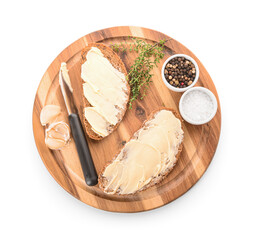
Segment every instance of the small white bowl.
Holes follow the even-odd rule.
[[[185,92],[184,93],[181,97],[179,104],[179,109],[180,113],[184,120],[191,124],[195,125],[199,125],[207,123],[214,117],[217,111],[217,100],[215,96],[211,91],[206,88],[202,87],[194,87]],[[213,104],[213,108],[209,117],[206,119],[202,121],[195,121],[185,114],[183,106],[183,103],[185,99],[185,97],[193,91],[200,91],[208,95],[211,100]]]
[[[177,54],[170,56],[164,63],[162,67],[161,73],[162,77],[162,79],[165,85],[171,90],[177,92],[183,92],[189,89],[195,85],[198,80],[199,76],[199,69],[197,64],[195,60],[189,56],[184,54]],[[193,82],[190,86],[183,88],[177,88],[173,86],[168,83],[165,77],[164,71],[167,64],[171,59],[175,58],[177,57],[183,57],[190,61],[194,64],[196,70],[196,74],[195,78]]]

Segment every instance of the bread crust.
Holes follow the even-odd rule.
[[[149,183],[141,189],[133,193],[127,194],[122,194],[123,197],[124,196],[129,195],[133,195],[137,193],[145,190],[154,186],[158,184],[164,179],[166,178],[176,164],[179,158],[182,151],[183,145],[183,139],[180,145],[179,144],[178,152],[176,156],[176,160],[173,166],[172,166],[166,170],[163,174],[158,176],[158,177],[152,179],[150,183]],[[144,126],[146,122],[152,119],[156,113],[162,110],[168,110],[172,112],[175,116],[177,118],[181,121],[181,127],[183,130],[184,132],[183,124],[183,120],[180,114],[175,110],[171,108],[161,107],[151,112],[150,114],[140,127],[128,141],[128,142],[136,137],[135,133],[139,131]],[[122,150],[125,147],[123,146],[113,159],[105,165],[99,175],[98,180],[99,184],[99,188],[103,191],[104,191],[104,187],[105,179],[103,176],[104,171],[107,166],[113,162],[113,161]],[[121,195],[119,192],[117,192],[112,195]]]
[[[101,43],[90,43],[89,45],[84,48],[81,52],[81,65],[86,62],[86,56],[88,52],[92,47],[96,47],[101,51],[105,58],[107,58],[110,62],[114,68],[115,68],[121,72],[127,77],[128,74],[126,68],[124,64],[118,55],[109,47]],[[84,111],[85,107],[90,107],[91,105],[85,97],[83,91],[83,87],[81,91],[83,109],[82,110],[82,124],[85,131],[89,137],[95,140],[100,140],[104,138],[96,133],[92,130],[91,126],[85,117]],[[126,112],[130,94],[130,87],[127,80],[125,80],[127,88],[126,92],[127,98],[127,100],[124,106],[123,111],[121,111],[119,115],[119,119],[118,123],[114,126],[110,126],[110,132],[109,134],[113,132],[117,127],[123,118],[125,113]],[[84,82],[82,78],[81,80],[81,84],[85,83]]]

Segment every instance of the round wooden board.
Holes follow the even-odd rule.
[[[201,177],[209,165],[213,157],[219,140],[221,125],[221,111],[217,92],[212,80],[208,73],[196,56],[185,47],[174,39],[166,43],[165,55],[158,67],[154,71],[153,81],[144,99],[134,102],[132,110],[128,109],[122,122],[112,134],[100,141],[95,141],[87,138],[91,153],[98,173],[119,151],[125,143],[141,125],[149,114],[154,110],[162,106],[177,110],[181,94],[169,91],[162,81],[161,74],[161,68],[164,61],[171,55],[178,53],[184,53],[195,59],[200,69],[200,76],[197,85],[206,87],[214,93],[218,102],[218,110],[213,120],[207,124],[199,126],[194,126],[185,122],[183,123],[185,135],[182,153],[176,165],[170,174],[158,185],[132,196],[114,196],[103,193],[97,186],[89,187],[85,184],[73,139],[64,149],[57,151],[52,151],[45,146],[44,139],[44,129],[41,125],[39,118],[41,109],[48,104],[55,104],[61,106],[64,117],[67,122],[67,116],[65,107],[58,82],[58,74],[61,62],[67,62],[73,88],[75,101],[81,115],[82,111],[79,95],[81,89],[80,82],[80,52],[90,42],[100,42],[108,45],[121,42],[131,36],[142,38],[149,42],[155,42],[161,39],[170,39],[166,35],[156,31],[139,27],[126,27],[114,27],[94,32],[83,37],[73,43],[57,56],[45,73],[41,81],[36,94],[33,111],[33,129],[36,144],[41,157],[49,172],[62,187],[76,198],[91,206],[108,211],[123,212],[138,212],[153,209],[164,205],[176,199],[190,189]],[[128,52],[120,55],[128,70],[135,58],[135,53]]]

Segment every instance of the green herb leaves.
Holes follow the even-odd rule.
[[[119,51],[124,52],[128,50],[130,52],[134,51],[134,52],[138,53],[138,57],[135,59],[134,63],[130,68],[128,75],[128,80],[131,90],[131,96],[129,102],[129,108],[132,109],[132,104],[140,95],[140,100],[146,95],[146,91],[151,81],[153,74],[151,74],[152,69],[157,66],[157,65],[164,56],[163,49],[164,51],[164,45],[167,40],[161,40],[154,44],[150,44],[141,39],[137,38],[130,37],[128,38],[133,41],[129,43],[125,41],[118,44],[112,44],[111,47],[114,51],[119,52]]]

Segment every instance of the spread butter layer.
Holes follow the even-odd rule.
[[[73,92],[72,85],[71,87],[71,82],[67,67],[67,65],[64,61],[63,63],[62,61],[59,74],[61,74],[62,71],[62,75],[64,79],[64,80],[68,86],[71,92]]]
[[[171,169],[174,165],[176,161],[176,156],[178,152],[178,149],[183,140],[183,132],[180,120],[174,116],[173,112],[166,110],[161,110],[155,114],[153,119],[147,121],[141,129],[135,133],[134,138],[129,141],[111,164],[107,166],[102,175],[106,181],[104,191],[110,194],[118,193],[121,194],[130,194],[142,189],[154,178],[165,173],[166,169]]]
[[[81,77],[84,81],[83,88],[84,96],[93,107],[86,107],[84,113],[85,111],[85,117],[91,125],[93,131],[99,135],[104,137],[110,133],[107,130],[108,126],[115,125],[119,122],[119,114],[126,104],[127,100],[127,96],[126,92],[127,88],[126,82],[125,75],[113,67],[107,58],[105,58],[101,51],[97,47],[92,47],[89,51],[86,56],[86,62],[82,64],[81,73]]]

